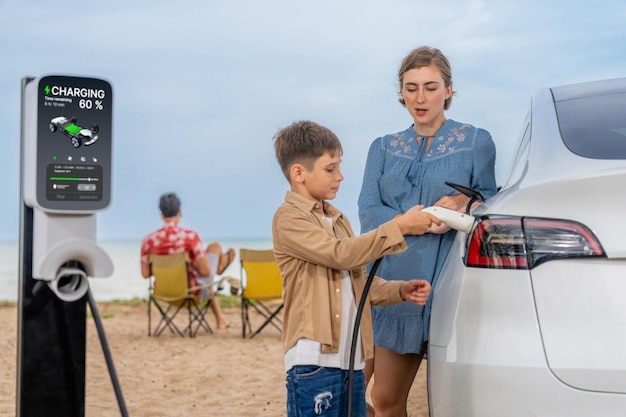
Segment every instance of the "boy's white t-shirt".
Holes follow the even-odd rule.
[[[349,363],[353,332],[356,319],[357,309],[354,295],[352,289],[351,277],[348,271],[342,271],[341,287],[342,295],[342,312],[340,340],[338,353],[325,354],[321,352],[321,343],[305,338],[299,339],[295,346],[286,352],[285,357],[285,370],[288,371],[294,366],[299,365],[315,365],[325,367],[339,368],[345,370],[349,370]],[[359,331],[355,352],[354,370],[362,370],[365,366],[362,353],[362,343]],[[330,222],[332,227],[332,219],[325,218]]]

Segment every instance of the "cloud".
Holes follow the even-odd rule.
[[[155,203],[161,192],[175,190],[183,196],[186,225],[216,236],[269,236],[268,224],[287,187],[274,159],[272,137],[277,130],[297,119],[311,119],[328,126],[341,137],[345,152],[342,168],[346,178],[335,202],[359,228],[356,205],[367,149],[375,137],[410,126],[409,114],[397,102],[397,71],[400,61],[411,49],[424,44],[438,47],[450,58],[457,95],[447,117],[489,129],[498,147],[498,178],[504,180],[515,139],[532,94],[541,87],[626,74],[626,60],[622,52],[626,34],[624,1],[612,0],[602,4],[527,2],[474,1],[418,2],[406,0],[377,1],[367,0],[300,2],[277,0],[155,2],[147,1],[91,3],[63,0],[55,3],[0,1],[0,48],[3,52],[3,76],[0,80],[0,135],[4,151],[0,155],[0,174],[7,179],[0,202],[0,239],[17,239],[19,203],[20,79],[27,75],[65,74],[103,77],[112,83],[114,96],[113,195],[111,206],[98,215],[100,238],[139,238],[159,224]]]

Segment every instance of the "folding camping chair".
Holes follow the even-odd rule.
[[[269,324],[282,333],[282,320],[279,314],[284,305],[282,301],[282,278],[272,250],[241,249],[240,250],[241,274],[241,286],[242,338],[246,337],[247,331],[252,339]],[[250,306],[265,320],[253,332],[250,316]]]
[[[194,294],[205,286],[189,287],[188,279],[189,259],[187,252],[177,254],[157,255],[151,254],[149,259],[152,276],[149,295],[148,310],[148,335],[157,337],[167,328],[173,333],[183,337],[187,334],[194,338],[201,327],[209,333],[214,333],[205,316],[214,296],[210,294],[207,299],[201,299]],[[187,321],[185,326],[181,328],[176,324],[175,319],[182,310],[187,310]],[[160,314],[160,319],[152,332],[151,307],[153,303]],[[211,294],[210,287],[206,289]]]

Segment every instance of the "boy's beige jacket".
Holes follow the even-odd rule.
[[[341,270],[350,271],[356,303],[360,301],[367,277],[365,266],[382,256],[406,251],[406,244],[397,222],[392,220],[365,234],[355,237],[348,219],[337,209],[327,202],[320,203],[288,190],[284,202],[275,213],[272,227],[274,252],[283,278],[284,319],[283,324],[283,347],[285,352],[295,345],[299,338],[307,338],[321,343],[323,353],[337,353],[339,344],[341,323]],[[368,300],[363,311],[360,327],[365,360],[373,357],[373,335],[370,304],[377,305],[393,304],[403,302],[399,291],[404,281],[388,281],[377,277],[373,280],[368,296]],[[335,231],[324,217],[332,218]]]

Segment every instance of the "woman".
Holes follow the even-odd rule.
[[[407,109],[414,123],[406,130],[376,138],[370,147],[358,204],[362,233],[373,229],[417,204],[428,206],[439,205],[463,212],[470,198],[445,185],[446,180],[478,190],[486,198],[496,194],[495,171],[495,146],[489,133],[485,130],[446,118],[445,111],[449,109],[454,94],[450,64],[440,50],[424,46],[414,50],[404,58],[398,72],[400,103]],[[373,308],[375,355],[366,368],[366,380],[374,373],[375,379],[371,394],[375,409],[376,417],[407,416],[406,406],[408,395],[427,345],[431,300],[423,307],[403,303],[398,305]],[[376,275],[391,280],[407,280],[415,276],[429,281],[434,288],[439,273],[454,238],[455,231],[445,227],[440,227],[425,235],[407,237],[408,250],[400,254],[385,257],[381,263]]]

